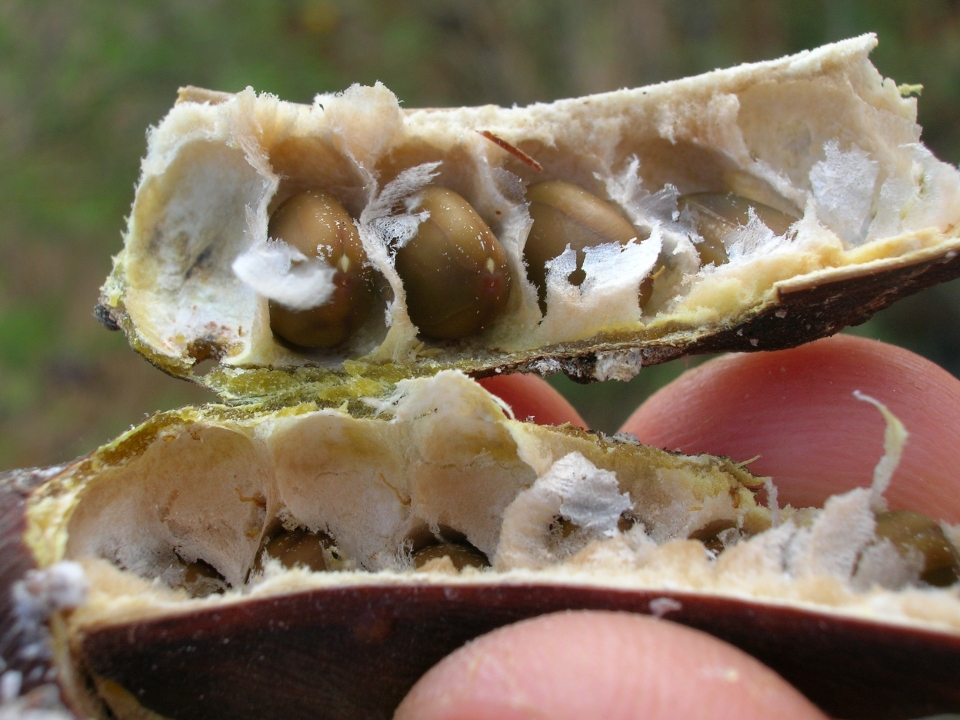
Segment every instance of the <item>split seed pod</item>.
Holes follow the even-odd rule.
[[[566,373],[579,380],[628,378],[642,367],[692,353],[769,350],[801,344],[862,321],[899,297],[960,273],[960,187],[955,169],[937,160],[919,142],[915,98],[902,98],[894,83],[882,79],[866,58],[873,39],[865,37],[829,47],[795,62],[787,59],[656,86],[521,108],[404,109],[385,87],[354,88],[306,107],[251,93],[232,95],[186,88],[167,118],[153,131],[123,250],[103,291],[98,314],[110,327],[121,327],[137,350],[171,374],[193,378],[235,402],[284,390],[296,394],[299,383],[385,374],[395,378],[454,367],[476,375],[507,370]],[[333,354],[293,348],[271,330],[262,291],[233,272],[238,258],[252,257],[267,240],[273,201],[310,189],[332,190],[355,224],[386,305]],[[394,250],[417,231],[416,197],[429,187],[444,187],[462,197],[494,235],[504,254],[491,253],[497,275],[510,278],[510,297],[493,322],[449,332],[422,330],[428,306],[444,303],[401,277]],[[528,237],[534,223],[522,186],[561,181],[609,202],[637,233],[638,243],[611,242],[578,256],[554,258],[558,279],[545,317],[539,306],[541,290],[526,277],[537,239]],[[761,205],[786,213],[804,211],[789,233],[761,224],[733,222],[720,244],[737,250],[731,262],[706,262],[711,230],[689,223],[678,199],[706,198],[700,193],[747,198],[761,221],[770,215]],[[217,360],[215,369],[198,379],[192,367],[207,357]],[[574,287],[559,281],[579,268],[584,281]],[[636,292],[643,283],[652,291],[641,309]],[[485,258],[471,266],[482,277]]]
[[[693,352],[785,348],[859,321],[897,297],[960,273],[960,174],[919,146],[914,103],[876,73],[866,57],[874,42],[866,36],[798,56],[642,89],[514,109],[403,110],[385,87],[354,88],[305,108],[249,92],[233,95],[188,89],[151,139],[123,250],[103,290],[99,314],[157,366],[191,379],[197,360],[217,360],[201,380],[230,402],[158,414],[109,444],[65,467],[8,473],[0,481],[0,639],[10,682],[22,679],[23,703],[62,702],[79,718],[386,718],[423,671],[464,642],[501,625],[557,609],[594,608],[657,614],[710,632],[756,655],[834,716],[897,719],[959,710],[960,602],[955,581],[957,528],[928,519],[877,516],[872,493],[859,489],[818,508],[769,510],[755,499],[762,480],[727,458],[680,456],[621,439],[518,422],[468,376],[531,368],[590,379],[629,378],[640,366]],[[268,296],[233,268],[269,255],[270,213],[285,198],[334,187],[382,288],[385,305],[331,352],[306,351],[271,329]],[[500,260],[484,232],[476,245],[504,270],[511,292],[498,317],[448,338],[421,327],[414,281],[395,252],[423,226],[415,198],[448,187],[472,207],[503,249]],[[608,199],[650,231],[639,243],[610,242],[583,249],[581,286],[559,281],[577,269],[575,253],[560,253],[546,278],[547,314],[523,268],[531,218],[521,187],[554,179]],[[736,221],[722,238],[725,263],[700,257],[709,231],[690,217],[704,192],[748,198],[760,223]],[[756,203],[805,213],[781,234]],[[274,288],[297,279],[290,265],[261,267]],[[649,301],[640,309],[637,288],[657,273]]]

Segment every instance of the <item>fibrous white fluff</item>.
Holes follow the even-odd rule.
[[[836,140],[829,140],[824,147],[824,159],[816,163],[811,170],[809,178],[812,192],[819,218],[850,246],[857,246],[866,239],[874,205],[875,190],[879,174],[879,163],[872,159],[869,153],[854,145],[848,150],[841,150]]]
[[[373,230],[370,239],[375,243],[375,248],[366,248],[379,256],[378,249],[382,252],[384,258],[407,244],[415,235],[419,226],[430,214],[425,212],[416,213],[416,194],[433,181],[437,174],[440,163],[434,162],[420,165],[404,170],[393,180],[387,184],[379,194],[374,197],[361,214],[360,221],[361,228]],[[402,213],[396,212],[401,202],[408,212]]]
[[[78,607],[85,602],[89,585],[82,567],[78,562],[62,561],[42,570],[29,571],[24,578],[13,585],[12,592],[18,621],[22,624],[43,621],[56,611]]]
[[[889,486],[894,473],[899,465],[905,445],[909,435],[901,421],[882,403],[856,389],[853,394],[857,399],[874,405],[881,413],[886,423],[884,439],[884,454],[875,466],[872,487],[874,511],[881,512],[887,509],[883,496]]]
[[[323,305],[329,300],[335,289],[333,281],[335,270],[321,257],[309,258],[283,241],[267,239],[252,246],[233,261],[232,268],[238,278],[260,295],[294,310],[306,310]]]
[[[749,219],[747,224],[731,234],[724,239],[730,263],[744,262],[779,249],[783,248],[789,244],[790,232],[779,236],[765,225],[752,208],[749,211]]]
[[[617,534],[617,525],[621,514],[632,506],[629,494],[620,492],[615,473],[598,468],[578,452],[571,452],[555,462],[545,474],[536,480],[532,487],[520,493],[504,512],[495,566],[539,568],[548,566],[557,560],[550,546],[550,524],[557,515],[563,516],[580,529],[582,545],[592,539],[611,538]]]
[[[3,638],[0,646],[12,649],[11,655],[0,659],[0,668],[6,668],[9,660],[32,662],[52,655],[51,637],[45,621],[55,612],[79,607],[86,603],[89,584],[82,566],[74,561],[61,561],[45,569],[28,571],[23,578],[14,583],[11,589],[16,621],[8,636]],[[42,679],[46,682],[21,695],[24,679],[21,672],[15,669],[7,669],[0,677],[0,720],[69,720],[74,717],[61,703],[59,692],[53,682],[56,670],[51,668],[39,677],[33,676],[41,667],[36,665],[26,680]]]

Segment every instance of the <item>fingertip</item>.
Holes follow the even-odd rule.
[[[517,420],[530,420],[542,425],[561,425],[567,423],[586,430],[587,425],[573,406],[556,390],[539,376],[516,373],[490,376],[476,381],[489,392],[499,397],[510,406]]]
[[[395,720],[524,720],[541,719],[570,720],[593,717],[615,720],[642,717],[652,720],[697,717],[706,720],[758,720],[775,717],[785,720],[823,720],[823,714],[782,678],[741,651],[699,631],[644,616],[607,612],[571,612],[545,616],[494,631],[445,658],[419,681],[397,709]]]
[[[883,454],[884,421],[876,409],[852,396],[855,389],[881,401],[902,421],[910,433],[901,463],[885,496],[892,507],[916,510],[949,522],[960,522],[960,495],[956,478],[960,460],[960,381],[932,363],[900,347],[843,334],[787,351],[723,356],[695,369],[655,394],[628,419],[621,430],[635,434],[644,443],[684,452],[726,455],[739,462],[759,456],[749,467],[756,474],[772,476],[782,502],[800,506],[821,506],[828,496],[871,483],[874,467]]]

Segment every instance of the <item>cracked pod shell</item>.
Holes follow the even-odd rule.
[[[273,411],[212,406],[163,413],[71,466],[36,475],[7,476],[2,519],[8,529],[7,579],[37,565],[5,610],[30,625],[7,627],[5,659],[35,684],[56,679],[79,716],[133,718],[390,717],[395,706],[422,672],[468,639],[508,622],[559,609],[598,608],[656,614],[706,630],[757,655],[829,712],[845,717],[900,718],[960,709],[956,671],[960,657],[960,599],[956,587],[934,588],[917,583],[917,568],[874,534],[874,498],[867,488],[832,498],[823,509],[769,511],[753,498],[763,481],[725,458],[685,456],[565,427],[543,427],[510,419],[491,395],[456,370],[403,381],[390,396],[367,399],[379,412],[368,419],[308,403]],[[326,573],[265,557],[270,539],[293,531],[325,538]],[[453,542],[482,555],[490,566],[458,570],[447,556],[416,563],[419,549]],[[202,564],[205,586],[187,578]],[[30,654],[40,638],[50,655]]]
[[[679,456],[620,439],[516,422],[467,376],[525,369],[589,379],[628,378],[642,366],[690,353],[789,347],[860,321],[906,293],[957,275],[960,175],[920,146],[914,105],[866,59],[875,39],[863,37],[798,55],[666,84],[529,107],[402,110],[388,89],[355,87],[302,107],[248,91],[232,95],[189,88],[151,136],[123,248],[104,287],[97,315],[162,370],[209,385],[229,404],[160,413],[114,442],[65,467],[5,474],[0,495],[2,542],[0,613],[4,661],[24,679],[22,705],[49,703],[53,685],[76,716],[135,718],[387,717],[414,681],[433,663],[472,637],[505,623],[561,608],[605,608],[659,614],[713,633],[757,655],[829,712],[844,717],[899,718],[960,710],[960,597],[955,589],[918,584],[918,567],[875,536],[875,498],[865,489],[832,498],[825,508],[771,512],[753,499],[761,480],[725,458]],[[267,237],[270,216],[286,199],[309,188],[334,195],[353,218],[374,274],[379,307],[343,345],[308,351],[277,340],[269,328],[269,296],[298,260],[289,255],[266,284],[235,271],[238,260],[277,250]],[[465,198],[501,242],[512,280],[505,311],[474,336],[441,341],[423,337],[409,315],[393,256],[425,219],[416,199],[428,185],[449,187]],[[561,253],[546,271],[545,314],[523,264],[531,218],[523,189],[544,179],[571,182],[603,199],[638,230],[635,242],[602,244],[584,253],[582,283],[572,283],[573,253]],[[678,199],[699,192],[730,192],[798,218],[782,236],[753,217],[722,240],[726,262],[700,262],[704,238]],[[285,566],[267,550],[282,534],[310,538],[326,573]],[[444,554],[419,564],[421,549],[459,544],[491,567],[458,569]],[[200,378],[195,363],[213,359],[216,367]]]
[[[899,297],[959,274],[960,174],[920,145],[915,98],[902,98],[894,82],[882,78],[867,59],[876,39],[867,35],[798,55],[643,88],[515,108],[401,109],[396,97],[381,84],[318,97],[312,106],[292,104],[248,90],[235,95],[185,88],[168,116],[152,130],[122,251],[102,292],[99,314],[109,326],[123,328],[133,347],[165,371],[207,384],[232,402],[296,392],[308,381],[330,386],[354,377],[397,379],[454,367],[477,376],[499,371],[565,372],[579,380],[628,379],[641,367],[691,353],[788,348],[863,321]],[[289,261],[267,271],[269,217],[288,197],[313,188],[333,195],[354,220],[378,285],[378,302],[364,325],[335,349],[292,348],[271,333],[268,305],[298,279]],[[504,310],[487,327],[468,337],[440,342],[418,334],[394,258],[426,216],[416,208],[422,188],[446,186],[463,196],[498,238],[512,282]],[[544,315],[526,271],[524,248],[532,225],[525,187],[551,179],[574,184],[605,201],[637,230],[634,243],[601,243],[580,260],[561,252],[546,279]],[[677,198],[698,192],[731,193],[797,217],[791,229],[778,237],[758,217],[724,236],[726,262],[702,262],[704,235]],[[583,261],[584,280],[571,285],[568,264]],[[214,359],[215,369],[198,379],[194,364]],[[236,270],[240,261],[265,270],[253,277]],[[645,303],[638,303],[638,287],[646,282]]]

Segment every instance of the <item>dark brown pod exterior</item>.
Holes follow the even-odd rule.
[[[778,672],[830,716],[862,720],[899,720],[960,711],[960,638],[736,599],[557,585],[432,585],[417,587],[373,586],[312,591],[133,626],[121,626],[90,633],[80,641],[86,663],[94,672],[123,686],[148,707],[162,715],[185,720],[267,720],[306,717],[340,720],[354,718],[387,719],[416,680],[442,658],[472,639],[504,625],[546,613],[576,609],[609,610],[658,615],[665,612],[666,619],[706,631],[746,651]]]
[[[567,610],[609,610],[659,615],[668,600],[666,619],[706,631],[746,651],[775,670],[831,716],[868,720],[899,720],[960,711],[956,668],[960,662],[960,641],[928,632],[729,599],[577,587],[516,585],[392,587],[371,586],[305,592],[174,618],[92,631],[79,642],[87,669],[125,689],[159,716],[182,719],[262,720],[307,717],[333,720],[390,718],[397,704],[424,672],[465,642],[504,625],[546,613]],[[52,683],[25,683],[23,691],[44,694],[48,707],[67,710],[49,699]]]

